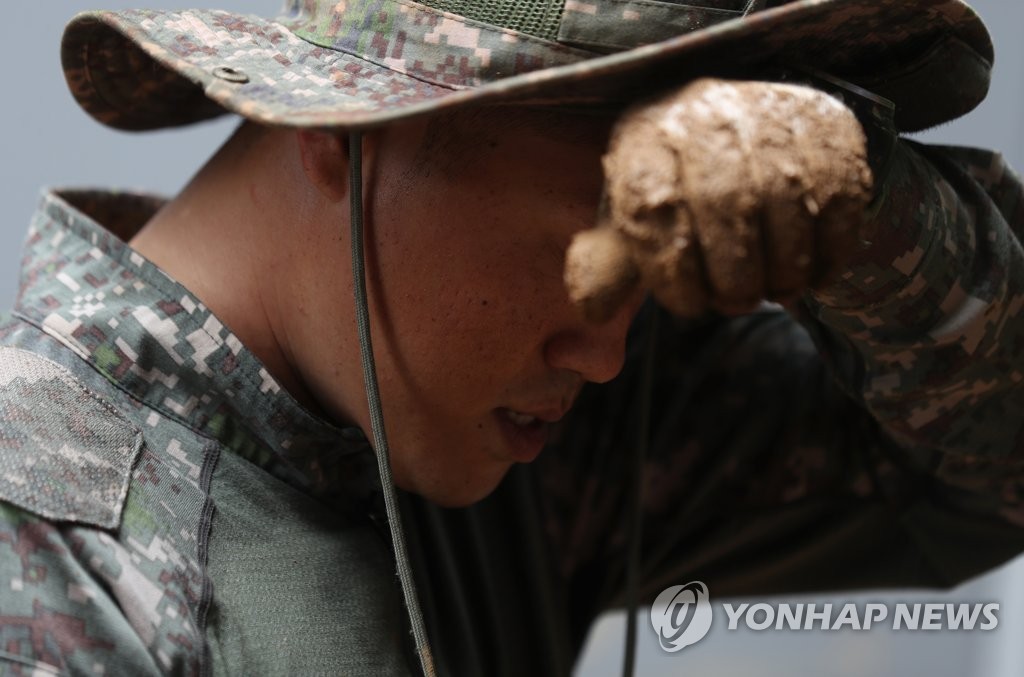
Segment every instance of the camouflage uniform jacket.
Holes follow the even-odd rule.
[[[376,526],[377,505],[371,455],[361,431],[335,428],[304,411],[197,298],[123,244],[157,207],[157,201],[132,195],[69,193],[46,195],[31,227],[18,304],[0,329],[0,674],[401,674],[409,671],[405,625],[387,541]],[[652,418],[653,446],[644,467],[642,596],[648,600],[668,585],[701,578],[717,596],[885,585],[952,585],[1024,550],[1021,453],[1024,449],[1024,259],[1020,244],[1024,207],[1020,182],[992,153],[898,145],[876,240],[839,283],[806,298],[799,319],[771,307],[745,317],[684,322],[661,318]],[[568,674],[591,621],[603,610],[623,603],[626,504],[642,332],[636,331],[622,375],[609,385],[589,387],[537,463],[515,468],[494,495],[469,510],[442,510],[405,496],[415,567],[442,673],[465,675]]]

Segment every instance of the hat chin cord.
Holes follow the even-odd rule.
[[[354,283],[355,307],[365,388],[370,416],[373,442],[398,574],[421,668],[425,677],[436,677],[436,669],[410,564],[389,458],[389,449],[385,433],[381,401],[371,340],[369,310],[366,283],[363,229],[364,221],[362,194],[362,133],[349,132],[351,235],[351,248]]]
[[[362,133],[349,132],[351,236],[351,251],[354,282],[355,309],[364,382],[370,416],[373,443],[399,578],[421,668],[425,677],[436,677],[436,668],[412,572],[393,479],[371,339],[369,310],[365,270],[362,162]],[[653,394],[658,310],[649,306],[650,317],[647,332],[647,347],[641,376],[640,415],[637,430],[637,448],[632,460],[630,486],[627,496],[629,531],[626,549],[626,631],[623,675],[631,677],[635,671],[636,623],[641,556],[643,505],[643,468],[650,444],[650,413]]]

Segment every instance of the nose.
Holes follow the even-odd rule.
[[[585,320],[578,309],[571,309],[575,316],[573,324],[553,335],[544,345],[544,355],[547,365],[552,368],[577,372],[586,382],[603,383],[611,380],[620,372],[624,364],[626,339],[629,328],[644,299],[644,293],[638,290],[605,322],[595,323]]]

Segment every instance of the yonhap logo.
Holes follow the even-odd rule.
[[[776,602],[739,603],[721,603],[722,608],[727,618],[727,626],[719,629],[730,632],[739,630],[743,621],[747,630],[758,632],[783,631],[870,631],[876,628],[893,632],[941,630],[967,632],[988,632],[999,628],[1001,605],[997,602],[960,602],[912,603],[891,601],[887,604],[877,602],[834,604],[830,602]],[[702,640],[709,632],[714,617],[708,586],[699,580],[682,585],[671,586],[660,593],[652,604],[650,615],[652,626],[664,651],[675,653]]]
[[[658,595],[651,608],[651,623],[658,636],[661,648],[668,652],[676,652],[699,641],[705,637],[711,627],[713,614],[707,586],[703,582],[696,581],[683,585],[678,585],[667,588]]]

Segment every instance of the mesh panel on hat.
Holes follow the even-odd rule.
[[[559,24],[565,0],[419,0],[419,4],[466,17],[478,21],[502,27],[549,40],[556,40]]]
[[[567,0],[418,0],[419,4],[493,25],[502,27],[552,41],[557,39],[562,13]],[[673,4],[739,11],[752,8],[759,3],[748,0],[662,0],[668,4]]]

